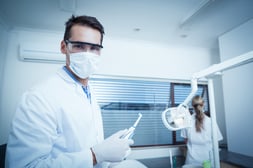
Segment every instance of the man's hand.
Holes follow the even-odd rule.
[[[131,150],[130,145],[132,145],[134,143],[132,139],[121,139],[122,135],[123,135],[128,131],[126,130],[121,130],[114,134],[109,137],[100,143],[93,147],[92,146],[92,151],[93,151],[95,155],[95,159],[97,163],[103,162],[104,161],[113,162],[117,162],[121,161],[131,153],[129,151]]]

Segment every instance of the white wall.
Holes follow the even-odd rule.
[[[227,136],[228,150],[234,152],[250,156],[253,156],[253,150],[252,145],[253,139],[253,135],[252,131],[253,125],[252,118],[253,120],[253,109],[252,111],[253,95],[252,89],[253,83],[253,62],[248,64],[225,72],[223,76],[224,101],[225,107],[225,114],[226,120]],[[253,32],[253,19],[230,31],[226,33],[219,38],[221,60],[223,61],[228,59],[253,50],[253,40],[252,36]]]
[[[104,63],[100,66],[100,73],[110,74],[115,75],[125,75],[129,76],[150,77],[167,78],[176,79],[190,79],[192,73],[200,70],[207,67],[211,64],[212,58],[209,50],[201,48],[193,48],[182,46],[167,46],[162,44],[154,43],[143,41],[135,41],[128,39],[112,39],[106,38],[104,43],[105,48],[103,52],[104,55],[103,60]]]
[[[8,29],[6,24],[0,19],[0,96],[0,102],[2,102],[2,91],[3,81],[4,71],[6,56],[6,49],[8,42],[8,33],[7,29]],[[0,111],[0,128],[3,128],[7,126],[2,122],[1,121],[2,117],[3,119],[4,117],[1,110]],[[0,129],[0,136],[1,138],[3,134],[4,135],[3,129]],[[0,106],[1,108],[1,103]]]
[[[192,73],[203,69],[209,66],[213,61],[213,57],[218,57],[217,55],[213,55],[210,50],[201,48],[192,48],[181,46],[167,46],[160,44],[141,41],[135,41],[128,39],[112,39],[105,37],[103,53],[99,74],[141,77],[170,78],[168,79],[190,79]],[[7,50],[7,57],[5,65],[1,97],[0,116],[1,114],[0,123],[4,123],[1,129],[0,144],[6,143],[10,125],[16,107],[21,95],[24,91],[50,74],[54,72],[63,65],[57,64],[33,63],[27,62],[23,62],[18,59],[18,50],[19,44],[29,44],[32,46],[40,46],[53,48],[57,51],[60,51],[60,42],[63,36],[63,32],[49,32],[34,30],[14,30],[10,32]]]
[[[1,46],[0,49],[1,47],[0,52],[0,59],[1,57],[0,66],[0,80],[3,74],[4,65],[5,55],[5,51],[6,51],[5,49],[8,43],[7,29],[4,23],[5,22],[3,22],[0,20],[0,45]],[[2,84],[2,81],[1,82]]]

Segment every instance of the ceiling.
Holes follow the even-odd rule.
[[[218,48],[218,37],[224,33],[253,18],[253,0],[0,0],[0,22],[3,22],[9,29],[18,28],[30,28],[57,31],[63,31],[65,22],[72,14],[79,15],[89,15],[97,17],[105,27],[107,37],[132,39],[156,42],[171,45],[182,45],[209,48]]]

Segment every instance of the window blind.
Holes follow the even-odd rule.
[[[96,78],[92,78],[90,82],[95,92],[97,100],[101,108],[102,113],[105,136],[106,138],[119,130],[123,129],[128,128],[133,125],[138,116],[138,113],[142,113],[142,118],[140,122],[135,131],[135,134],[133,138],[135,142],[134,146],[146,146],[153,145],[172,144],[172,132],[165,128],[162,122],[161,116],[161,112],[167,108],[169,103],[170,95],[170,82],[153,81],[147,80],[125,79]]]

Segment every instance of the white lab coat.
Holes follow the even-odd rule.
[[[203,161],[208,160],[210,160],[212,165],[214,165],[212,147],[212,138],[211,119],[207,116],[205,115],[203,124],[204,128],[205,129],[200,132],[196,132],[195,123],[196,119],[195,118],[195,113],[191,116],[192,118],[192,126],[189,128],[183,129],[181,132],[181,136],[188,139],[187,144],[187,154],[185,164],[191,164],[198,165],[202,166]],[[218,127],[216,123],[215,123],[217,130],[217,140],[219,141],[223,139],[223,138]]]
[[[79,83],[75,82],[62,68],[56,74],[44,82],[31,89],[24,94],[20,103],[17,108],[12,124],[7,146],[6,159],[7,167],[13,167],[17,168],[19,167],[68,168],[93,168],[92,155],[90,148],[104,139],[101,115],[99,107],[94,97],[94,93],[91,89],[91,105]],[[104,167],[105,164],[97,164],[95,167]]]

